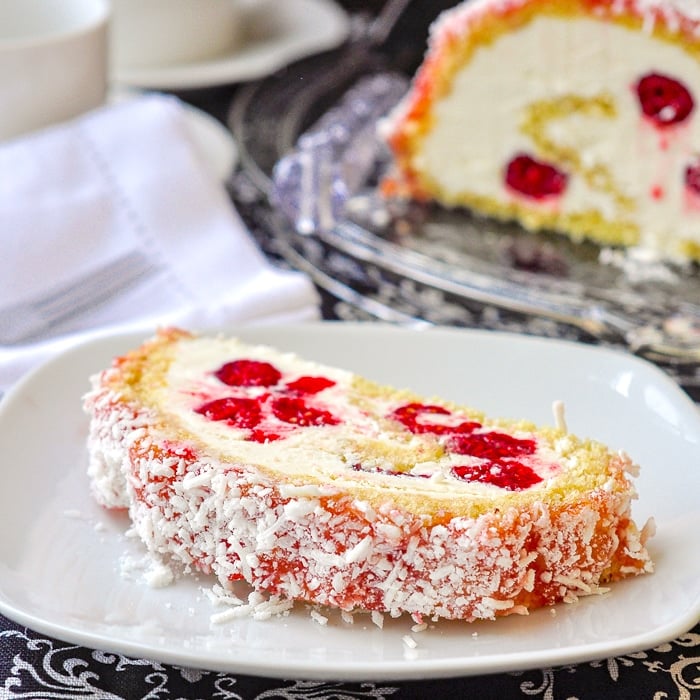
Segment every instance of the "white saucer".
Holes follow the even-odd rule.
[[[230,131],[215,118],[203,111],[183,102],[191,137],[202,156],[216,178],[224,182],[231,174],[238,160],[238,151],[236,143]]]
[[[274,12],[264,3],[249,9],[245,19],[248,34],[242,46],[238,46],[232,54],[212,61],[144,68],[112,66],[112,83],[133,87],[171,89],[182,89],[206,87],[261,78],[297,59],[337,46],[348,36],[349,20],[345,12],[331,0],[285,0],[274,4]]]
[[[238,149],[232,134],[224,125],[212,116],[201,110],[185,102],[181,102],[183,107],[189,135],[204,161],[216,179],[224,181],[230,176],[238,161]],[[116,88],[111,89],[107,101],[112,104],[138,98],[143,93],[139,90]]]

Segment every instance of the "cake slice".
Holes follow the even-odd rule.
[[[428,51],[407,95],[381,127],[396,163],[384,186],[386,194],[440,202],[449,207],[463,207],[504,220],[518,220],[526,229],[554,229],[576,240],[587,238],[605,245],[638,246],[667,259],[700,259],[700,4],[693,0],[472,0],[443,13],[431,28]]]
[[[422,618],[490,619],[600,592],[602,584],[653,570],[644,543],[650,528],[639,531],[631,519],[630,504],[635,494],[630,478],[636,468],[624,453],[613,453],[599,443],[579,439],[560,428],[491,419],[474,410],[382,386],[344,370],[316,364],[266,346],[251,346],[232,338],[197,336],[178,329],[165,329],[94,377],[83,404],[90,417],[89,476],[95,497],[104,507],[128,509],[134,528],[150,552],[185,570],[216,574],[223,587],[244,578],[257,592],[353,611],[369,611]]]

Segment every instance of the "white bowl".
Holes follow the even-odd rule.
[[[108,26],[110,8],[108,0],[1,0],[0,6],[0,139],[6,139],[72,118],[102,104],[107,94]]]

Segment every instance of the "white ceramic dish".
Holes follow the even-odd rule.
[[[251,4],[244,18],[246,33],[242,41],[229,55],[213,60],[179,64],[172,64],[149,68],[138,68],[116,65],[112,67],[112,81],[117,84],[135,87],[167,89],[190,89],[258,79],[272,73],[292,61],[337,46],[348,36],[349,20],[345,12],[331,0],[287,0],[272,3],[275,9],[270,10],[270,0]]]
[[[217,179],[224,181],[231,175],[238,161],[238,149],[231,131],[215,118],[203,111],[183,101],[182,103],[189,133],[192,141],[212,173]],[[109,104],[114,104],[138,98],[142,91],[125,88],[113,88],[108,95]]]
[[[236,143],[230,131],[211,115],[186,103],[183,103],[191,136],[202,157],[211,170],[212,174],[222,181],[227,180],[231,175],[238,160],[238,151]]]
[[[99,106],[104,102],[108,78],[108,31],[111,9],[109,0],[63,0],[51,2],[44,0],[4,0],[0,5],[0,141],[11,139],[75,118]]]
[[[143,551],[124,535],[128,525],[125,515],[104,512],[91,501],[86,478],[86,422],[80,402],[89,374],[106,366],[114,355],[135,346],[142,338],[133,336],[108,337],[69,351],[39,369],[12,390],[0,405],[0,438],[3,450],[0,507],[5,525],[0,532],[0,612],[43,633],[80,644],[181,665],[267,676],[339,679],[408,679],[477,674],[579,662],[641,650],[682,634],[700,619],[700,560],[697,556],[700,414],[692,402],[657,368],[625,354],[557,341],[454,329],[411,330],[372,324],[310,324],[238,330],[240,336],[360,371],[377,380],[443,395],[503,416],[524,416],[541,423],[552,423],[551,404],[556,398],[566,401],[569,429],[626,450],[643,465],[634,515],[641,524],[653,513],[659,530],[650,547],[658,569],[651,575],[615,584],[609,594],[502,620],[472,624],[442,622],[414,637],[417,647],[410,650],[401,638],[410,633],[411,620],[387,620],[382,631],[361,614],[350,626],[331,613],[327,626],[320,626],[301,605],[287,617],[258,621],[246,618],[215,627],[209,621],[216,609],[202,592],[213,580],[185,578],[166,588],[150,589],[138,568],[125,575],[124,563],[137,561]]]

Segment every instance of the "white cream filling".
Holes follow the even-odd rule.
[[[505,164],[521,151],[537,156],[537,145],[519,129],[527,108],[535,102],[565,95],[592,97],[607,94],[615,98],[616,117],[575,115],[550,123],[546,134],[561,146],[575,148],[588,166],[599,164],[607,168],[620,192],[638,201],[634,212],[624,211],[609,193],[592,189],[579,175],[571,174],[565,194],[556,204],[563,214],[598,210],[610,219],[626,219],[640,226],[644,246],[668,250],[667,241],[680,237],[700,243],[700,206],[689,201],[683,180],[687,163],[700,153],[700,64],[683,48],[613,24],[587,19],[571,21],[541,16],[520,29],[503,35],[491,44],[479,47],[464,70],[457,74],[451,93],[434,106],[435,122],[413,164],[430,175],[449,197],[464,191],[499,200],[508,196],[502,183]],[[674,127],[657,130],[643,121],[634,87],[641,77],[654,71],[679,80],[692,92],[696,107],[687,120]]]
[[[176,356],[170,365],[163,387],[157,390],[156,398],[161,410],[225,461],[262,466],[293,477],[311,475],[340,488],[352,481],[384,482],[396,485],[396,477],[378,472],[395,469],[391,461],[379,457],[373,464],[361,449],[363,439],[373,439],[385,444],[397,439],[390,433],[386,433],[378,419],[389,415],[396,406],[382,398],[373,399],[369,413],[346,401],[353,379],[352,373],[303,360],[292,354],[282,354],[263,346],[248,346],[233,340],[198,338],[179,343]],[[329,411],[342,422],[338,425],[289,430],[289,424],[267,418],[259,426],[286,435],[283,439],[262,443],[244,439],[249,432],[206,417],[196,412],[196,408],[209,401],[239,393],[239,389],[228,387],[212,374],[224,363],[241,358],[268,361],[282,373],[281,385],[303,376],[321,376],[335,381],[336,385],[308,398],[310,404]],[[458,492],[479,495],[502,493],[501,488],[485,483],[456,479],[451,473],[452,467],[479,464],[483,461],[471,456],[448,453],[437,460],[429,459],[421,461],[419,456],[431,439],[414,434],[405,444],[417,457],[411,473],[418,476],[403,478],[401,482],[405,491],[449,495]],[[568,460],[539,444],[536,453],[518,459],[543,479],[533,489],[545,489],[549,480],[567,468]],[[456,416],[445,417],[437,414],[434,422],[446,424],[456,420]],[[248,390],[255,396],[275,389],[261,387]],[[353,465],[361,462],[363,468],[378,471],[354,471]],[[524,433],[515,436],[525,439],[533,438],[530,434]],[[433,414],[423,419],[433,422]],[[193,478],[201,481],[206,476],[200,475]],[[457,423],[470,419],[460,416]]]

